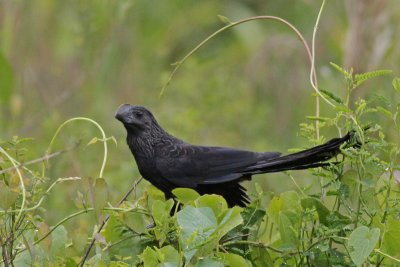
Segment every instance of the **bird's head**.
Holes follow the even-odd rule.
[[[120,106],[116,112],[115,118],[122,122],[129,134],[130,133],[136,134],[150,132],[153,127],[158,125],[154,117],[150,111],[145,108],[141,106],[137,106],[128,104],[124,104]]]

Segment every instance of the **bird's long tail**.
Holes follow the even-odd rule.
[[[321,145],[295,153],[271,159],[267,161],[263,162],[251,167],[250,174],[264,173],[277,172],[289,170],[298,170],[319,167],[328,166],[330,163],[325,162],[340,153],[340,150],[343,145],[346,146],[359,147],[360,145],[359,141],[354,141],[355,132],[351,130],[348,134],[341,138],[336,138],[329,141]]]

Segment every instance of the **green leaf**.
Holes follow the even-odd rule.
[[[144,267],[157,267],[159,263],[158,259],[158,255],[157,252],[150,247],[148,247],[150,246],[146,247],[142,254],[138,256],[138,257],[142,260]]]
[[[172,192],[176,197],[178,201],[184,204],[189,204],[193,203],[196,199],[200,197],[200,196],[195,190],[188,188],[177,188],[172,191]]]
[[[295,191],[288,191],[283,193],[279,196],[275,196],[270,202],[267,212],[268,214],[273,220],[276,224],[280,224],[279,223],[280,212],[285,211],[289,211],[301,213],[302,209],[300,202],[300,199],[298,195]]]
[[[253,264],[253,266],[274,266],[274,264],[270,254],[269,253],[267,249],[259,247],[252,247],[254,248],[250,251],[251,255],[251,260]]]
[[[249,228],[259,223],[264,217],[266,213],[266,211],[265,210],[253,207],[247,207],[243,210],[242,215],[244,221],[245,227]]]
[[[197,208],[190,206],[188,206],[183,209],[177,213],[177,221],[182,230],[184,237],[188,237],[194,232],[204,233],[209,236],[212,232],[210,230],[214,231],[217,224],[216,218],[211,208],[206,207],[202,208]]]
[[[369,229],[368,227],[364,226],[360,226],[351,233],[349,237],[348,245],[350,249],[350,256],[353,261],[357,266],[361,266],[367,259],[373,250],[377,243],[379,239],[380,233],[380,229],[378,228]]]
[[[388,110],[380,106],[379,106],[375,108],[377,109],[377,110],[382,113],[389,118],[392,118],[393,114]]]
[[[172,246],[168,245],[168,246],[163,247],[160,249],[155,249],[157,250],[158,258],[160,262],[160,264],[156,266],[169,267],[173,267],[180,266],[180,257],[178,251],[174,248]]]
[[[174,206],[174,202],[171,198],[167,201],[156,200],[153,202],[152,209],[152,215],[156,226],[152,229],[158,242],[160,246],[163,244],[167,237],[168,228],[169,224],[170,212],[173,206]]]
[[[217,195],[206,195],[208,194],[200,196],[195,202],[197,208],[198,207],[208,207],[212,209],[216,217],[217,217],[222,213],[228,209],[228,206],[225,199],[221,196]]]
[[[345,75],[347,75],[347,71],[343,69],[343,68],[336,64],[332,62],[330,62],[330,65],[339,72]]]
[[[326,96],[332,100],[339,104],[343,104],[343,100],[342,99],[331,92],[326,90],[320,89],[318,90],[323,93]]]
[[[52,235],[51,247],[51,251],[50,255],[54,257],[58,256],[65,255],[65,250],[67,242],[68,244],[68,239],[67,232],[63,225],[62,225],[60,226],[59,226],[52,232],[51,237]]]
[[[400,220],[390,217],[389,217],[387,221],[387,229],[384,233],[383,238],[383,243],[382,247],[385,252],[391,255],[396,257],[400,257],[400,249],[399,251],[400,245]]]
[[[210,258],[203,258],[205,259],[201,259],[196,265],[196,267],[224,267],[224,263],[220,262]]]
[[[365,72],[367,73],[356,74],[354,77],[355,86],[358,86],[369,79],[380,76],[386,75],[392,73],[392,71],[390,70],[375,70],[377,71]]]
[[[297,231],[295,228],[295,226],[292,221],[288,217],[286,212],[282,212],[280,213],[279,224],[279,231],[281,238],[282,242],[281,247],[286,250],[294,250],[298,246],[299,242],[297,235]]]
[[[357,172],[353,170],[349,170],[343,174],[341,181],[342,183],[340,189],[340,191],[342,195],[342,197],[349,199],[350,199],[353,204],[357,203],[359,195],[359,183],[358,176]]]
[[[323,205],[323,203],[318,200],[318,199],[310,197],[308,197],[301,200],[301,204],[303,207],[304,208],[308,208],[310,209],[315,208],[318,214],[319,220],[321,223],[327,226],[328,226],[328,222],[327,217],[329,216],[330,212],[328,208]]]
[[[154,221],[157,224],[155,225],[160,225],[164,224],[166,220],[170,217],[170,212],[174,204],[174,202],[171,198],[167,201],[156,200],[153,202],[152,209],[152,213]]]
[[[398,77],[397,77],[393,79],[392,84],[393,88],[398,92],[400,93],[400,78]]]
[[[5,103],[9,103],[12,92],[14,81],[14,76],[11,64],[8,61],[4,56],[4,55],[0,53],[0,102]]]
[[[188,206],[183,209],[177,213],[177,220],[178,224],[181,229],[181,234],[180,239],[181,245],[184,251],[184,255],[187,262],[189,262],[196,252],[201,248],[211,250],[215,247],[211,246],[207,247],[203,247],[209,242],[213,240],[210,236],[214,233],[217,226],[217,222],[216,218],[212,209],[207,207],[197,208],[192,206]]]
[[[221,259],[221,260],[224,264],[224,266],[235,267],[250,267],[250,266],[246,260],[241,256],[236,254],[230,253],[221,253],[221,252],[217,254],[217,257]]]
[[[218,236],[218,240],[231,230],[243,222],[243,220],[240,214],[242,209],[236,206],[232,208],[225,211],[218,219],[219,224],[218,225],[217,230]]]
[[[217,15],[217,16],[224,24],[229,25],[233,23],[229,20],[230,19],[225,16],[221,15]]]

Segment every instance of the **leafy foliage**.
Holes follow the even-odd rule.
[[[22,206],[21,189],[15,171],[4,173],[0,181],[1,203],[1,250],[4,262],[13,262],[19,266],[38,264],[43,261],[50,261],[62,264],[78,264],[80,255],[86,250],[85,239],[67,231],[63,224],[81,214],[92,211],[99,223],[110,215],[108,224],[103,231],[94,235],[97,252],[88,260],[88,264],[122,266],[132,264],[143,266],[253,266],[268,265],[360,266],[366,262],[373,264],[394,264],[399,262],[398,244],[400,239],[398,212],[397,178],[399,171],[398,158],[400,151],[396,143],[388,142],[380,125],[371,120],[371,114],[381,115],[393,120],[394,134],[399,134],[398,105],[394,111],[360,99],[352,109],[345,101],[336,101],[337,115],[320,121],[319,127],[334,126],[345,130],[356,129],[359,146],[343,150],[343,159],[329,167],[311,171],[320,181],[320,187],[317,191],[302,187],[295,191],[287,191],[270,198],[266,207],[262,206],[267,196],[258,186],[258,194],[253,197],[253,202],[246,208],[228,208],[226,201],[219,195],[200,195],[192,189],[177,188],[174,192],[177,204],[171,199],[165,200],[161,192],[150,186],[136,200],[123,202],[120,207],[112,207],[108,202],[108,186],[104,178],[86,179],[88,188],[86,197],[80,192],[81,211],[64,218],[58,225],[48,226],[32,206],[39,208],[42,198],[49,193],[55,184],[44,190],[43,183],[47,178],[24,167],[23,175],[26,186],[26,205]],[[3,155],[13,153],[15,158],[24,151],[23,144],[30,140],[15,138],[10,142],[3,144]],[[312,139],[316,124],[302,124],[303,133]],[[360,84],[360,78],[356,78],[348,86],[348,91]],[[59,178],[56,183],[83,179],[82,178]],[[2,165],[10,165],[10,158],[3,157]],[[347,81],[349,72],[341,70]],[[367,74],[361,79],[377,76]],[[397,78],[392,82],[396,90]],[[332,100],[337,97],[327,94]],[[113,138],[103,138],[104,142]],[[17,213],[23,214],[17,219]]]
[[[330,117],[308,116],[312,123],[301,123],[300,134],[312,143],[322,142],[324,138],[316,134],[318,130],[333,128],[342,133],[351,130],[356,131],[359,147],[343,149],[343,157],[337,159],[338,163],[323,169],[312,170],[310,174],[318,181],[311,186],[302,188],[298,186],[297,191],[286,191],[276,195],[257,187],[257,193],[248,207],[242,209],[238,207],[228,208],[226,201],[219,195],[200,195],[191,189],[176,189],[174,193],[178,203],[165,199],[161,192],[149,185],[144,191],[138,191],[133,198],[115,206],[111,204],[109,179],[102,177],[107,153],[106,142],[114,138],[105,136],[101,126],[102,138],[93,137],[87,145],[93,145],[100,141],[105,147],[105,156],[99,175],[92,173],[84,177],[61,177],[54,180],[46,168],[38,170],[22,164],[28,144],[33,140],[15,137],[8,142],[1,143],[0,166],[0,252],[3,265],[26,266],[58,265],[76,266],[88,249],[88,243],[93,241],[95,246],[86,263],[95,266],[290,266],[324,266],[399,265],[400,253],[399,189],[399,112],[400,106],[395,99],[388,101],[378,96],[373,100],[359,99],[354,103],[350,103],[352,93],[371,78],[389,74],[391,71],[383,70],[356,74],[337,65],[331,65],[344,76],[346,97],[342,97],[328,90],[319,90],[329,99],[335,103],[335,115]],[[57,213],[62,210],[47,210],[42,205],[48,196],[55,193],[53,188],[62,183],[75,183],[79,189],[72,197],[77,211],[66,216],[56,223],[50,223],[44,213]],[[1,53],[0,58],[1,85],[0,102],[10,101],[14,79],[11,66]],[[84,229],[74,229],[67,224],[74,220],[83,220]],[[395,92],[400,93],[399,78],[395,78],[392,83]],[[115,71],[107,65],[102,71],[111,77]],[[390,128],[384,128],[381,124],[382,118],[389,121]],[[95,221],[96,225],[88,225],[85,215]],[[230,20],[221,16],[223,22],[230,25]],[[105,228],[99,231],[102,222],[107,222]],[[47,162],[46,156],[37,162]],[[233,93],[232,98],[241,98]],[[289,171],[287,176],[294,178]]]

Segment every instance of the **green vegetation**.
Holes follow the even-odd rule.
[[[340,30],[321,41],[331,54],[325,58],[314,50],[317,35],[328,35],[322,20],[332,21],[332,11],[344,9],[341,5],[326,4],[324,13],[305,1],[298,1],[288,14],[279,13],[282,4],[254,1],[253,5],[236,2],[228,8],[223,8],[226,2],[203,1],[199,3],[175,1],[170,4],[141,1],[100,2],[84,1],[68,4],[63,1],[38,0],[34,1],[5,1],[2,5],[0,69],[1,135],[0,152],[0,244],[1,266],[76,266],[86,254],[85,265],[94,266],[393,266],[400,265],[399,183],[400,179],[400,78],[390,78],[391,70],[355,70],[336,64],[314,69],[291,55],[291,65],[280,62],[285,56],[278,50],[295,44],[304,49],[296,37],[310,36],[311,46],[303,42],[309,61],[338,62],[340,41],[333,40]],[[237,147],[248,146],[270,150],[319,144],[328,138],[354,130],[361,148],[346,148],[331,166],[302,172],[289,172],[276,176],[262,176],[247,184],[252,197],[252,203],[246,208],[229,208],[222,197],[214,195],[200,196],[191,189],[176,189],[174,193],[179,204],[165,199],[162,193],[140,178],[124,143],[121,126],[113,121],[113,109],[126,100],[156,106],[162,121],[178,135],[194,143],[214,142]],[[224,28],[215,16],[223,11],[235,18],[253,16],[265,4],[277,17],[249,18],[245,25],[220,15]],[[270,57],[260,56],[260,32],[270,23],[268,34],[278,37],[278,48],[265,47]],[[280,91],[285,87],[297,87],[306,84],[310,75],[312,91]],[[171,80],[167,64],[181,58],[175,68],[181,68]],[[390,61],[383,67],[398,72],[398,67]],[[294,34],[289,20],[303,31]],[[183,51],[201,44],[185,57]],[[246,68],[239,63],[253,56]],[[259,57],[270,62],[265,66],[255,59]],[[268,81],[273,85],[268,93],[265,88]],[[325,73],[324,79],[316,80],[320,72]],[[162,85],[168,85],[159,99]],[[313,28],[319,13],[321,21]]]

